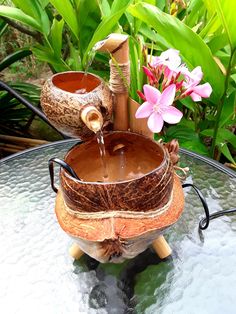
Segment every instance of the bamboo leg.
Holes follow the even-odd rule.
[[[164,236],[160,235],[152,244],[152,245],[155,251],[160,258],[163,259],[171,255],[172,251],[169,245],[165,239]]]
[[[78,244],[76,243],[72,243],[74,244],[70,247],[69,252],[69,253],[71,256],[72,257],[77,260],[81,259],[80,258],[84,253],[80,248]]]

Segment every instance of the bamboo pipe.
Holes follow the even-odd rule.
[[[81,118],[82,120],[89,129],[95,133],[97,133],[102,128],[103,124],[103,118],[101,113],[96,107],[92,106],[87,106],[83,108],[81,112]]]
[[[118,64],[127,64],[129,61],[129,50],[128,35],[118,34],[110,34],[107,38],[97,43],[94,47],[95,51],[107,52],[112,54],[112,58],[111,63],[115,66]],[[114,130],[120,130],[124,131],[128,130],[129,126],[128,109],[128,91],[121,93],[116,93],[114,90],[114,107],[113,111],[114,115]]]

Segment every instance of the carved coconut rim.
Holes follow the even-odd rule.
[[[83,98],[83,97],[87,97],[87,95],[88,95],[95,92],[96,91],[104,84],[104,81],[98,76],[92,73],[88,72],[87,73],[88,78],[90,76],[96,78],[99,82],[99,83],[95,88],[90,91],[85,93],[86,94],[78,94],[71,92],[68,91],[57,86],[53,81],[55,78],[63,75],[76,74],[81,74],[85,75],[85,72],[83,71],[63,71],[65,72],[60,72],[53,75],[47,80],[47,84],[48,82],[55,90],[62,91],[67,94]]]
[[[128,135],[133,134],[138,137],[140,137],[144,138],[148,141],[153,143],[158,146],[163,153],[163,159],[159,166],[139,177],[127,180],[106,182],[86,181],[79,180],[73,177],[67,172],[63,169],[61,167],[60,171],[60,175],[62,174],[69,179],[75,181],[73,182],[83,184],[102,185],[106,186],[111,185],[116,185],[133,182],[137,181],[143,178],[156,172],[164,166],[168,161],[171,162],[169,155],[169,154],[165,148],[164,145],[148,137],[134,132],[126,131],[112,131],[104,134],[104,138],[109,135],[113,133],[117,133],[128,134]],[[76,144],[68,151],[64,157],[65,162],[66,160],[73,149],[79,145],[82,145],[88,142],[81,142]],[[91,141],[94,140],[93,138]]]

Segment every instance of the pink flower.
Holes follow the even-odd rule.
[[[182,96],[185,96],[190,95],[193,101],[197,102],[202,100],[202,96],[203,98],[207,98],[210,96],[212,92],[212,88],[210,84],[209,83],[201,84],[203,85],[198,85],[203,77],[203,73],[200,66],[197,66],[191,73],[187,70],[183,71],[183,73],[185,76],[186,82],[183,83],[183,88],[184,86],[185,90]]]
[[[147,76],[149,80],[150,84],[152,84],[156,82],[157,80],[153,74],[147,67],[143,66],[143,70],[144,72]]]
[[[162,54],[158,57],[152,57],[152,62],[151,60],[150,64],[152,67],[156,67],[162,65],[166,66],[168,67],[170,71],[179,72],[179,69],[178,69],[181,64],[181,59],[179,55],[179,51],[171,48],[167,50],[161,53]]]
[[[149,117],[148,120],[148,126],[151,131],[155,133],[159,133],[163,127],[164,121],[170,124],[174,124],[179,122],[183,115],[181,111],[172,106],[175,96],[176,88],[175,84],[172,84],[165,89],[162,93],[156,88],[146,84],[143,88],[146,101],[140,106],[136,112],[135,117],[138,118],[145,118]]]

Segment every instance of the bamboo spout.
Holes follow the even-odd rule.
[[[87,106],[81,110],[81,118],[87,127],[95,133],[97,133],[102,128],[103,124],[103,118],[101,112],[95,107],[91,105],[92,106]]]
[[[114,130],[128,130],[129,126],[128,109],[128,89],[119,72],[119,70],[117,74],[117,67],[121,67],[120,68],[123,73],[122,67],[126,73],[127,82],[129,82],[129,50],[128,35],[118,34],[110,34],[107,38],[99,42],[95,45],[94,49],[98,51],[110,53],[112,55],[112,59],[110,63],[111,67],[110,80],[110,87],[114,94]]]

